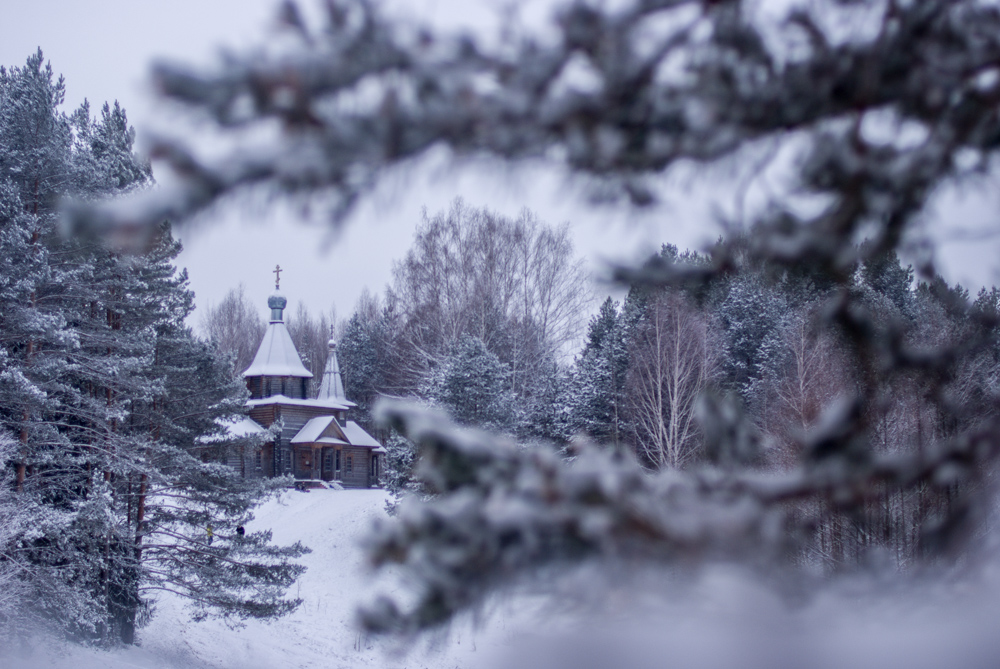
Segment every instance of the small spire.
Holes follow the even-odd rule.
[[[327,362],[318,392],[318,399],[333,399],[346,400],[346,396],[342,378],[337,357],[337,344],[333,336],[334,330],[331,325],[331,337],[328,343],[329,347]]]

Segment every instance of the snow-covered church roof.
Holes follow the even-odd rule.
[[[252,399],[247,401],[247,406],[251,408],[262,406],[275,405],[285,405],[338,410],[347,410],[357,405],[347,400],[341,400],[333,398],[325,399],[294,399],[280,394],[258,399]]]
[[[348,421],[343,425],[337,422],[335,417],[331,416],[314,417],[307,422],[291,440],[292,444],[307,443],[314,443],[336,445],[346,445],[376,449],[380,452],[384,452],[378,442],[354,421]]]
[[[277,290],[269,297],[268,304],[271,309],[271,320],[252,363],[243,373],[243,377],[266,376],[281,376],[310,378],[314,375],[305,368],[283,320],[283,310],[288,302]]]
[[[196,441],[203,444],[209,444],[238,439],[250,436],[255,436],[264,434],[266,430],[256,422],[247,416],[242,416],[226,420],[217,420],[216,422],[222,429],[222,433],[206,437],[201,437]]]
[[[328,343],[329,349],[326,365],[318,393],[318,399],[347,400],[337,357],[337,345],[335,340],[331,338]]]
[[[331,416],[314,417],[307,422],[291,440],[292,444],[303,443],[324,443],[346,445],[350,443],[344,439],[339,438],[337,429],[330,430],[331,426],[335,421],[335,417]]]
[[[353,421],[347,421],[343,431],[348,440],[352,445],[378,448],[382,446],[359,425]]]

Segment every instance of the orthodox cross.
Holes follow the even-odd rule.
[[[276,289],[278,289],[280,284],[280,273],[282,270],[280,267],[280,265],[276,265],[275,271],[274,269],[272,273],[276,273]]]

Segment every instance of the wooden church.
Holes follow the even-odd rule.
[[[247,403],[248,418],[230,427],[230,435],[264,434],[275,423],[280,428],[273,439],[264,445],[244,467],[247,475],[276,476],[291,474],[297,479],[336,482],[348,488],[366,488],[378,485],[381,460],[385,452],[379,443],[354,421],[348,420],[348,413],[355,405],[346,398],[338,361],[336,341],[329,340],[329,354],[316,397],[309,397],[310,380],[314,376],[303,364],[283,319],[283,312],[288,302],[276,284],[275,292],[269,297],[270,320],[253,362],[242,374],[252,395]]]

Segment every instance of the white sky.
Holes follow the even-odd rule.
[[[672,204],[642,214],[625,207],[595,208],[548,168],[526,167],[503,171],[485,164],[445,170],[439,161],[430,160],[413,171],[393,176],[353,214],[344,233],[332,240],[326,227],[300,225],[301,215],[288,206],[264,207],[248,203],[224,205],[176,232],[186,246],[179,264],[188,268],[198,305],[217,303],[228,290],[243,282],[263,313],[275,263],[282,265],[282,287],[292,304],[301,299],[315,312],[335,306],[340,317],[348,316],[364,286],[378,293],[391,278],[391,264],[405,253],[424,206],[432,213],[445,208],[456,195],[474,206],[485,206],[514,216],[525,205],[549,223],[571,222],[579,252],[596,271],[609,259],[628,259],[653,250],[665,241],[692,248],[718,236],[719,230],[712,224],[707,185],[672,179]],[[223,47],[237,48],[265,40],[278,0],[4,0],[0,8],[0,64],[20,65],[38,46],[67,81],[67,112],[88,97],[95,112],[104,101],[120,100],[141,137],[144,128],[165,121],[154,96],[145,84],[149,63],[157,57],[204,65]],[[441,26],[477,29],[491,25],[499,0],[387,0],[392,7]],[[940,260],[947,277],[973,287],[998,281],[993,260],[1000,250],[995,239],[948,244]],[[998,200],[994,188],[975,195],[951,194],[938,209],[949,218],[957,212],[962,227],[994,227]],[[537,0],[525,6],[527,21],[546,16],[553,0]],[[314,10],[317,2],[304,0],[299,4]]]
[[[484,166],[447,171],[438,164],[397,176],[358,209],[344,233],[332,241],[323,226],[304,227],[291,207],[261,207],[243,203],[220,208],[176,232],[186,246],[179,263],[188,268],[199,305],[216,303],[228,290],[243,281],[264,312],[266,297],[272,287],[274,264],[283,266],[282,285],[292,304],[301,299],[314,311],[336,307],[339,316],[348,316],[364,286],[378,293],[391,278],[391,264],[405,253],[424,206],[432,213],[447,207],[454,197],[463,196],[471,206],[485,206],[513,215],[526,205],[549,223],[572,222],[580,253],[597,269],[605,258],[633,256],[638,248],[653,250],[662,242],[660,231],[650,231],[654,218],[614,209],[594,209],[549,171],[528,169],[505,175]],[[120,100],[141,137],[144,128],[162,121],[154,94],[146,87],[146,75],[151,59],[167,58],[195,64],[208,62],[222,47],[238,48],[265,39],[277,4],[276,0],[172,0],[166,3],[143,0],[35,0],[14,3],[6,0],[0,12],[0,64],[19,65],[39,46],[67,83],[67,111],[87,97],[96,113],[103,101]],[[410,14],[418,10],[422,19],[449,26],[474,27],[490,24],[493,3],[452,0],[420,0],[422,4],[395,2]]]

